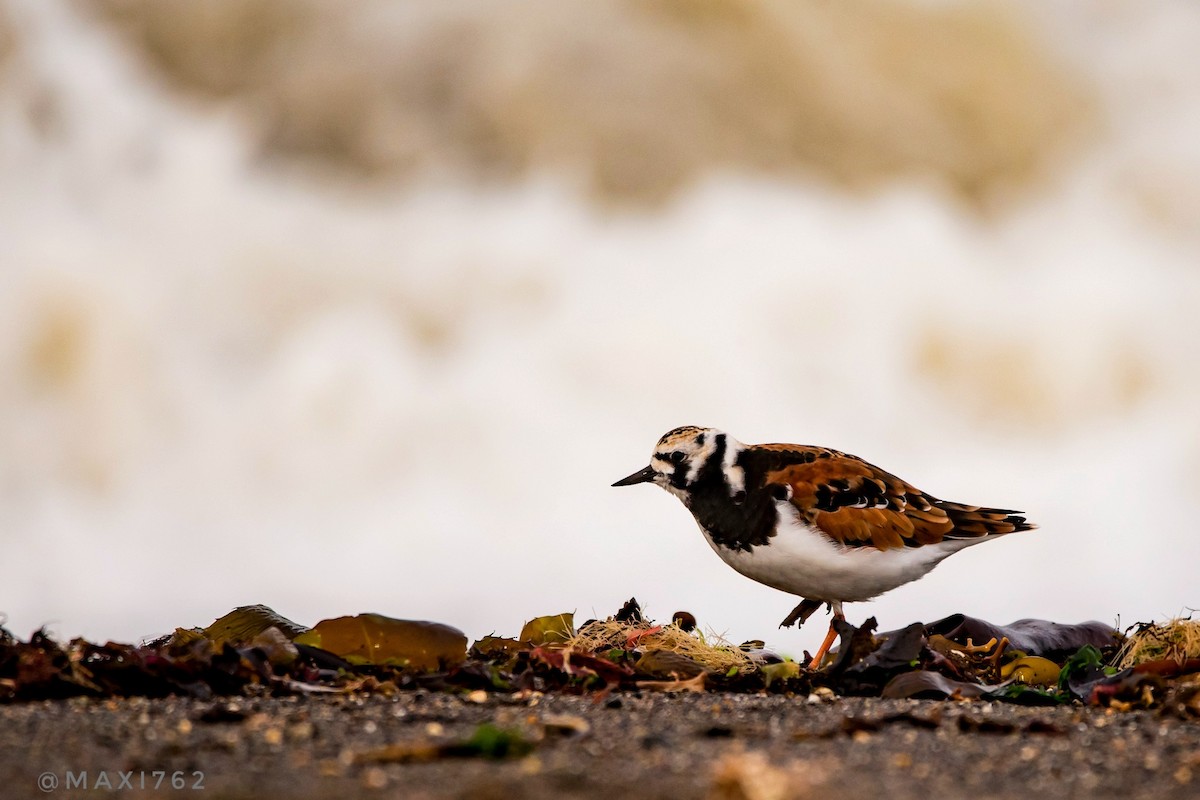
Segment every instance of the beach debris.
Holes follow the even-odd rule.
[[[498,727],[489,723],[483,723],[467,738],[454,741],[441,741],[434,739],[424,739],[397,743],[357,753],[353,757],[354,763],[363,764],[428,762],[448,758],[482,758],[499,759],[524,756],[535,746],[517,730]]]
[[[1128,634],[1117,658],[1118,666],[1122,668],[1132,667],[1145,662],[1168,660],[1183,661],[1200,658],[1200,621],[1189,618],[1176,618],[1163,623],[1139,623],[1129,629],[1132,633]]]
[[[467,638],[463,632],[448,625],[432,622],[397,619],[373,613],[322,620],[311,630],[297,636],[294,642],[330,652],[353,664],[391,665],[418,670],[430,671],[455,667],[465,662],[467,657]]]
[[[1002,626],[962,614],[879,633],[873,618],[858,626],[838,621],[839,644],[819,671],[779,656],[757,640],[740,647],[696,625],[693,615],[677,611],[669,624],[657,624],[632,597],[614,616],[576,626],[571,612],[533,618],[515,638],[492,634],[467,647],[467,637],[453,626],[368,613],[324,620],[309,628],[284,618],[265,606],[243,606],[202,628],[183,628],[146,644],[94,643],[79,639],[63,644],[39,630],[25,642],[0,627],[0,703],[80,696],[100,697],[188,695],[208,700],[265,694],[372,694],[390,696],[417,689],[455,693],[470,702],[489,703],[497,692],[512,698],[501,702],[535,705],[546,692],[590,694],[609,702],[612,691],[791,693],[812,703],[843,696],[995,701],[1028,705],[1092,704],[1119,710],[1153,708],[1189,719],[1200,715],[1200,657],[1193,656],[1192,620],[1142,625],[1125,642],[1114,629],[1098,622],[1067,625],[1031,618]],[[399,760],[422,758],[420,746],[406,744],[390,752]]]
[[[573,618],[573,612],[554,615],[538,617],[525,623],[518,638],[519,641],[529,645],[561,645],[570,641],[575,634]]]

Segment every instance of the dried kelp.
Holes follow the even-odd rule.
[[[468,648],[465,635],[451,626],[368,614],[324,620],[307,629],[263,606],[241,607],[204,628],[179,628],[172,635],[144,644],[95,644],[79,639],[63,644],[39,630],[25,642],[0,628],[0,700],[9,702],[77,696],[214,696],[327,692],[392,694],[417,688],[470,694],[535,692],[606,693],[617,691],[758,692],[968,700],[979,698],[1026,704],[1088,703],[1122,709],[1155,707],[1182,716],[1200,716],[1200,664],[1178,627],[1142,626],[1122,650],[1118,632],[1098,622],[1064,625],[1039,619],[999,625],[962,615],[877,634],[873,618],[857,627],[839,620],[840,645],[821,671],[772,655],[757,641],[740,647],[699,631],[691,614],[676,612],[670,624],[655,624],[632,599],[615,615],[576,626],[569,612],[530,619],[516,637],[486,636]]]

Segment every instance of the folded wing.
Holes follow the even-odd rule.
[[[824,448],[792,445],[763,445],[758,448],[772,462],[766,472],[766,485],[783,487],[804,520],[839,544],[852,547],[871,547],[881,550],[929,545],[948,539],[972,539],[1034,529],[1019,512],[942,501],[917,489],[901,479],[855,456]]]

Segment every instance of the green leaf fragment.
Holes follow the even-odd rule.
[[[1084,645],[1065,662],[1058,679],[1058,686],[1061,691],[1067,689],[1069,680],[1078,675],[1083,675],[1090,671],[1104,668],[1103,656],[1097,648],[1091,645]]]
[[[533,745],[517,731],[499,728],[489,723],[482,723],[461,746],[463,755],[477,755],[482,757],[499,759],[525,755],[533,749]]]
[[[794,661],[786,661],[778,663],[764,665],[760,669],[764,677],[764,682],[766,687],[770,687],[773,682],[783,680],[797,678],[801,675],[800,665]]]

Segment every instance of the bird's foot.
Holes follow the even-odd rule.
[[[823,601],[811,600],[807,598],[803,598],[800,604],[795,607],[780,624],[779,628],[787,628],[797,623],[801,625],[821,606]]]
[[[816,653],[812,658],[808,666],[809,670],[816,670],[820,668],[822,662],[832,646],[837,637],[837,631],[834,622],[845,619],[840,609],[835,612],[826,636],[823,642]]]

